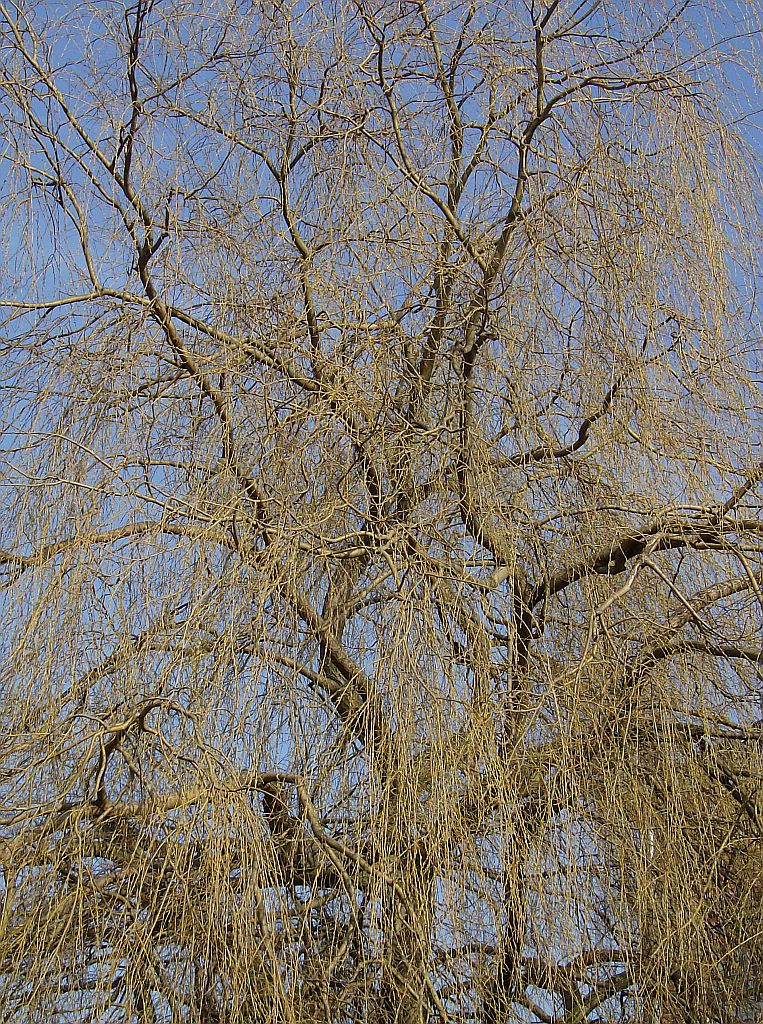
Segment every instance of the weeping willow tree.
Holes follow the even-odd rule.
[[[762,1003],[763,828],[761,414],[754,264],[760,189],[740,98],[755,25],[737,22],[733,41],[719,41],[720,15],[679,2],[354,0],[2,4],[2,406],[1,411],[0,1019],[4,1022],[504,1024],[511,1022],[725,1022],[756,1019]]]

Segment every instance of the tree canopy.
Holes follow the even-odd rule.
[[[755,288],[761,190],[744,91],[758,59],[754,4],[724,40],[720,12],[683,1],[388,0],[15,3],[0,1],[0,106],[7,128],[2,150],[0,636],[0,1021],[473,1024],[754,1021],[762,1006],[763,825],[761,335]]]

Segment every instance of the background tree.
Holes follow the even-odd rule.
[[[761,1005],[761,604],[760,340],[753,291],[759,184],[734,94],[751,59],[753,4],[728,44],[713,38],[720,17],[683,2],[413,2],[137,2],[1,4],[3,119],[2,537],[2,757],[0,1001],[2,1021],[308,1022],[727,1021],[754,1018]]]

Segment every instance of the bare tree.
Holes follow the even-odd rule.
[[[2,0],[2,381],[2,700],[0,1018],[3,1022],[431,1022],[752,1021],[763,1000],[761,609],[763,605],[760,345],[753,286],[759,185],[735,94],[751,58],[753,4],[727,44],[714,38],[718,17],[685,2],[334,0],[15,4]]]

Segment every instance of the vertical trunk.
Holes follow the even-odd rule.
[[[384,942],[384,963],[380,996],[381,1020],[386,1024],[425,1024],[429,1018],[429,998],[426,982],[431,938],[434,873],[428,851],[420,848],[402,851],[396,859],[396,886],[389,886],[385,898],[383,918],[386,926]]]
[[[526,934],[526,902],[521,874],[521,860],[519,857],[516,862],[504,870],[503,923],[499,953],[484,995],[481,1019],[482,1024],[506,1024],[513,1019],[511,1013],[512,1004],[522,993],[523,986],[521,964]]]

